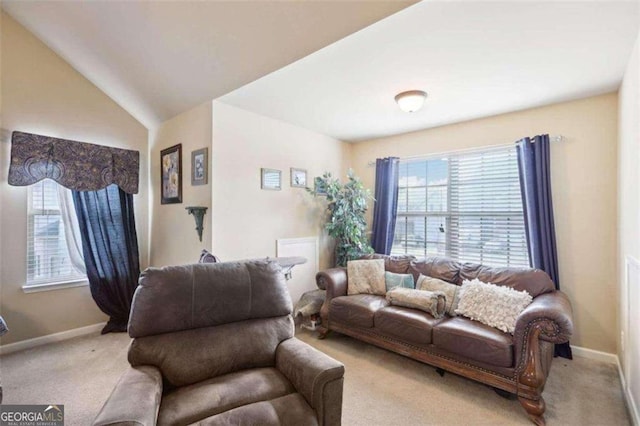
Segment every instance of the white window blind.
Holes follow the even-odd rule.
[[[508,147],[477,152],[444,155],[439,158],[400,161],[398,213],[392,254],[413,254],[417,256],[444,256],[465,262],[473,262],[496,266],[529,267],[517,162],[515,147]]]
[[[26,286],[35,286],[43,284],[65,282],[86,279],[85,275],[77,271],[71,263],[65,238],[64,226],[60,213],[56,182],[46,179],[28,187],[28,219],[27,242],[27,281]]]

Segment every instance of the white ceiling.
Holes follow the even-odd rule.
[[[421,129],[609,92],[617,89],[638,33],[638,1],[613,1],[425,1],[403,9],[415,0],[399,1],[149,1],[30,1],[2,0],[2,7],[148,128],[217,96],[223,102],[320,132],[347,141],[356,141]],[[429,92],[425,108],[409,115],[400,111],[392,98],[399,92],[415,89]]]
[[[219,98],[223,102],[314,130],[347,141],[356,141],[426,128],[610,92],[618,88],[638,34],[638,2],[590,1],[567,2],[543,1],[461,2],[427,1],[412,6],[269,75]],[[414,89],[425,90],[429,94],[424,109],[409,115],[398,110],[393,98],[399,92]]]
[[[3,0],[2,8],[39,38],[81,73],[149,128],[201,103],[215,98],[295,61],[415,2],[415,0],[395,1],[246,1],[31,1]]]

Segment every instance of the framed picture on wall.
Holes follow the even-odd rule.
[[[307,184],[307,170],[303,169],[295,168],[290,168],[290,183],[291,187],[295,187],[306,188]]]
[[[203,148],[198,150],[192,151],[191,156],[191,183],[193,186],[200,185],[206,185],[208,182],[208,148]]]
[[[161,151],[161,204],[165,204],[182,203],[182,145],[179,144]]]
[[[323,177],[315,177],[314,182],[314,193],[317,195],[322,196],[326,196],[327,194],[327,190],[325,182],[322,178]]]
[[[281,179],[281,170],[262,168],[261,171],[261,189],[270,190],[281,190],[282,186]]]

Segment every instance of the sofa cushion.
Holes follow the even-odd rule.
[[[446,318],[434,326],[432,341],[436,347],[464,357],[500,367],[513,367],[513,338],[510,334],[502,332],[494,328],[463,317]]]
[[[458,281],[461,264],[451,259],[435,257],[429,257],[425,259],[415,260],[410,263],[408,272],[414,274],[414,279],[417,283],[420,274],[439,279],[452,283],[460,284]]]
[[[458,283],[460,284],[465,280],[470,280],[477,279],[486,283],[492,283],[497,285],[510,287],[519,291],[527,291],[534,298],[542,294],[550,292],[555,290],[555,286],[547,274],[543,271],[538,269],[522,268],[502,268],[492,267],[471,263],[465,263],[461,268]]]
[[[190,424],[211,416],[242,406],[256,402],[277,398],[296,392],[293,386],[276,368],[257,368],[228,374],[177,389],[167,394],[163,397],[158,416],[158,425]]]
[[[374,326],[374,315],[377,310],[390,305],[384,296],[360,294],[362,295],[341,296],[331,300],[329,315],[330,321],[334,321],[354,326],[366,328],[370,328]]]
[[[347,268],[348,284],[347,291],[349,295],[360,294],[372,294],[383,295],[386,293],[384,263],[383,259],[374,259],[372,260],[355,260],[347,262]]]
[[[223,413],[201,420],[197,425],[202,426],[260,425],[263,426],[293,426],[304,425],[313,426],[318,424],[316,414],[303,397],[299,393],[295,393],[271,400],[258,402],[239,407]]]
[[[395,306],[389,306],[378,310],[374,315],[374,321],[375,329],[388,336],[408,343],[420,345],[429,345],[432,341],[432,332],[433,326],[442,320],[436,319],[427,313],[419,310]]]
[[[408,273],[410,261],[417,259],[412,255],[387,255],[375,253],[373,254],[367,254],[360,257],[360,259],[384,259],[384,266],[385,270],[394,273],[399,273],[403,274]]]

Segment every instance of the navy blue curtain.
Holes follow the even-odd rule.
[[[376,253],[389,254],[393,243],[397,212],[398,194],[399,159],[395,156],[376,160],[375,200],[372,230],[372,247]]]
[[[100,309],[110,317],[101,334],[117,331],[126,331],[133,295],[137,286],[140,272],[138,247],[134,216],[133,196],[114,184],[97,191],[73,191],[73,199],[81,233],[84,258],[92,296]]]
[[[533,139],[525,138],[517,143],[517,151],[526,233],[530,263],[531,267],[540,269],[546,272],[555,284],[556,289],[559,289],[559,276],[551,189],[550,168],[550,143],[548,135],[537,135]],[[567,343],[555,346],[555,356],[572,359],[571,346]]]

